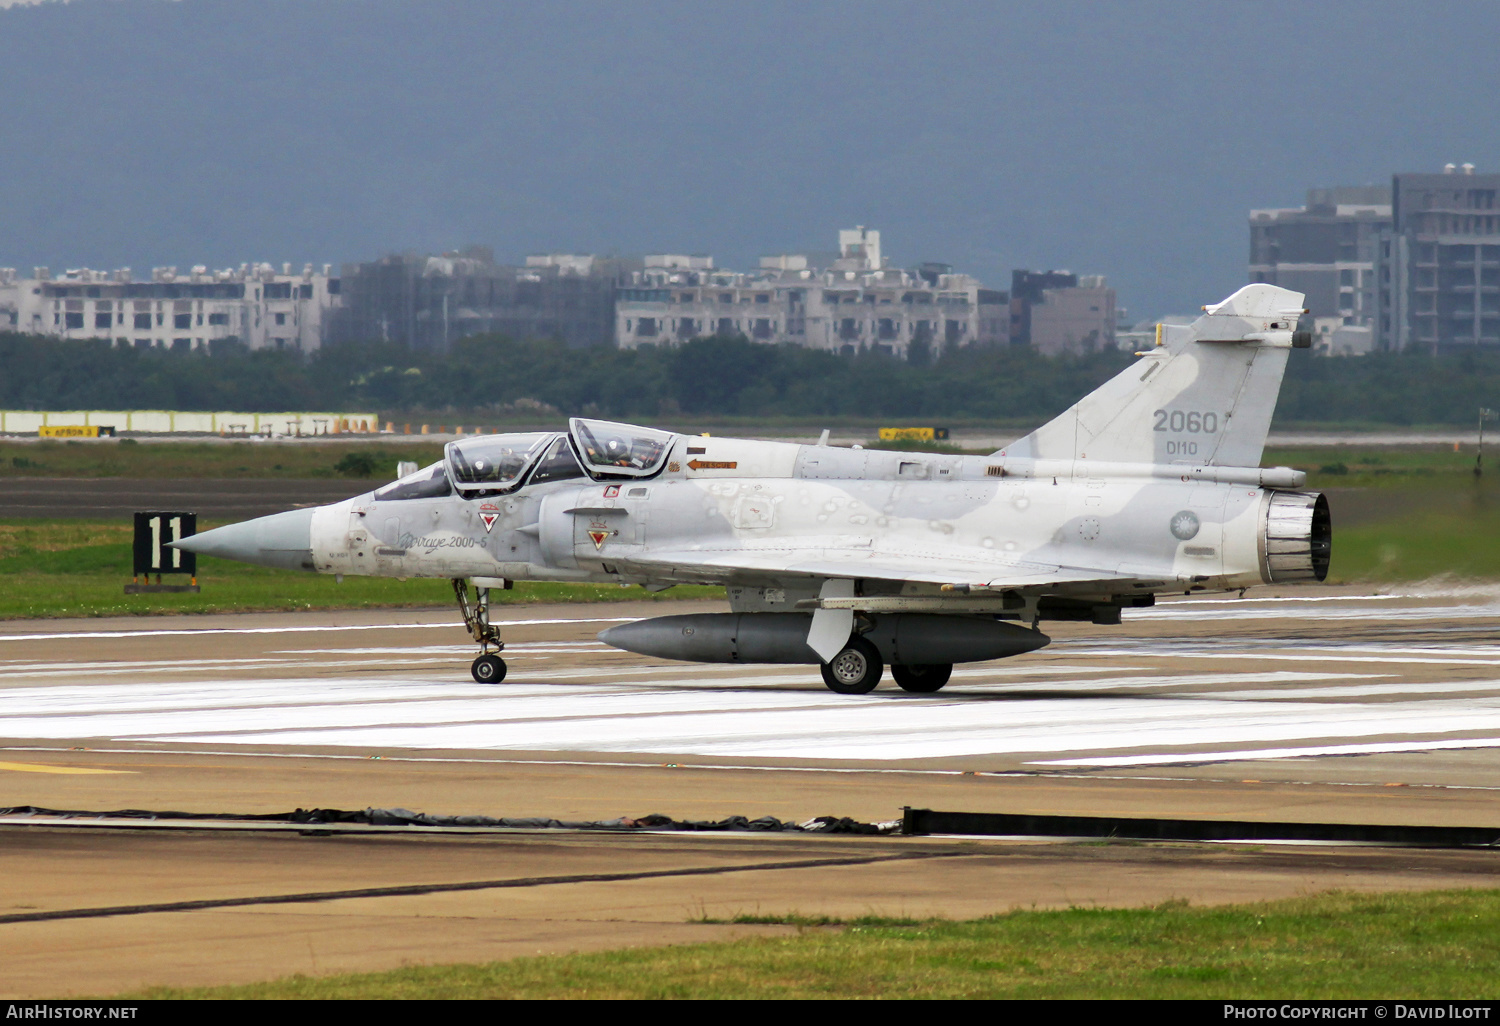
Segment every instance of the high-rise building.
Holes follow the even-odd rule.
[[[1376,326],[1380,348],[1396,350],[1418,348],[1434,352],[1500,344],[1500,174],[1476,174],[1473,164],[1447,165],[1442,173],[1404,173],[1393,176],[1391,226],[1380,238],[1377,259],[1379,316]]]
[[[1104,276],[1087,275],[1082,277],[1066,270],[1031,271],[1013,271],[1009,310],[1011,344],[1030,346],[1047,355],[1086,352],[1115,347],[1116,318],[1116,292],[1107,286]]]
[[[1039,353],[1050,355],[1087,353],[1116,347],[1117,318],[1115,290],[1107,286],[1104,276],[1088,275],[1079,277],[1076,286],[1042,289],[1037,299],[1029,305],[1029,345]]]
[[[1078,276],[1066,270],[1057,271],[1051,270],[1046,271],[1014,270],[1012,274],[1010,297],[1010,318],[1009,339],[1012,344],[1029,345],[1031,341],[1031,307],[1043,300],[1043,292],[1048,289],[1060,289],[1076,287],[1078,283]]]
[[[1250,239],[1249,281],[1270,283],[1305,294],[1315,333],[1315,347],[1325,354],[1369,352],[1375,341],[1376,313],[1375,263],[1381,234],[1391,228],[1391,189],[1383,186],[1344,186],[1309,189],[1304,207],[1251,210],[1249,219]]]

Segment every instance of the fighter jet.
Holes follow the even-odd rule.
[[[819,665],[827,687],[840,694],[865,694],[877,686],[887,664],[897,685],[908,692],[935,693],[948,682],[954,664],[1013,656],[1048,645],[1045,620],[1120,624],[1122,609],[1151,606],[1156,597],[1325,579],[1332,549],[1329,505],[1298,470],[1258,466],[1290,349],[1310,345],[1311,335],[1296,330],[1304,295],[1266,284],[1252,284],[1210,307],[1190,326],[1159,325],[1154,348],[1046,425],[988,456],[922,454],[811,444],[699,436],[577,417],[565,432],[476,435],[447,443],[443,460],[383,487],[328,506],[295,510],[212,530],[177,544],[200,554],[323,574],[449,578],[467,629],[480,647],[471,672],[478,683],[500,683],[506,674],[501,633],[490,617],[490,593],[516,580],[634,583],[656,592],[684,582],[725,586],[731,612],[663,616],[614,626],[598,635],[609,646],[672,660]]]

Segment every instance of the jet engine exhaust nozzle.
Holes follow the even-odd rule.
[[[1321,582],[1326,579],[1331,558],[1331,517],[1326,496],[1316,492],[1274,491],[1265,505],[1261,538],[1263,579],[1269,584],[1311,580]]]

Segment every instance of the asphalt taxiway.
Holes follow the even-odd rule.
[[[606,625],[690,608],[671,603],[504,608],[509,676],[500,686],[477,686],[467,675],[473,652],[453,614],[438,610],[11,622],[0,626],[0,805],[81,810],[146,809],[259,814],[305,807],[400,807],[433,813],[595,819],[662,813],[682,819],[843,816],[874,822],[899,818],[901,806],[977,811],[1447,825],[1500,825],[1500,588],[1268,589],[1244,597],[1183,598],[1128,614],[1123,626],[1049,625],[1053,646],[1012,660],[960,668],[938,696],[909,695],[888,684],[868,696],[834,696],[810,667],[678,665],[609,649],[593,638]],[[515,833],[444,835],[398,830],[311,837],[293,830],[47,827],[0,824],[0,915],[138,906],[128,914],[0,924],[0,994],[114,993],[150,983],[207,983],[640,943],[664,943],[786,929],[702,923],[742,912],[969,916],[1029,906],[1242,900],[1318,890],[1497,885],[1495,854],[1301,846],[1154,845],[1130,847],[888,837]],[[319,901],[171,910],[164,903],[309,893]],[[519,884],[410,894],[338,894],[383,886],[496,882]],[[600,869],[640,875],[600,881]]]

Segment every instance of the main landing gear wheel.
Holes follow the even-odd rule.
[[[497,684],[502,682],[505,677],[507,670],[506,662],[497,655],[491,654],[484,654],[475,659],[471,668],[471,673],[475,681],[481,684]]]
[[[952,664],[916,664],[914,665],[891,665],[892,677],[901,689],[912,693],[936,693],[950,680],[953,668]]]
[[[880,680],[883,669],[879,653],[873,644],[863,638],[855,636],[829,663],[822,665],[822,675],[827,687],[838,694],[865,694],[875,689]]]

